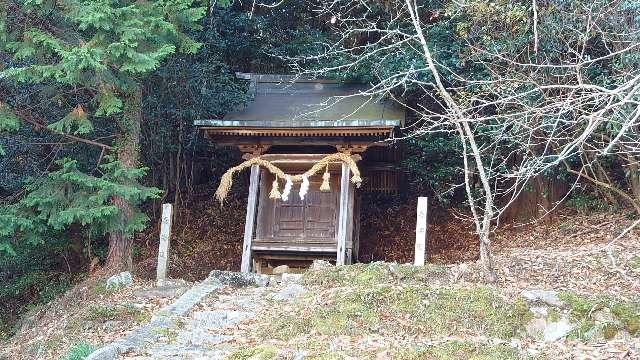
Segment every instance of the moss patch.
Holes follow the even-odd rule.
[[[268,346],[260,346],[256,347],[239,349],[235,351],[228,355],[225,359],[228,360],[267,360],[272,359],[277,356],[277,351],[275,348]]]
[[[618,331],[623,330],[628,332],[633,336],[640,336],[640,303],[636,302],[621,302],[609,297],[592,297],[582,296],[572,292],[565,291],[559,294],[559,298],[570,306],[570,314],[572,319],[578,326],[572,333],[573,336],[582,339],[588,339],[588,333],[597,330],[601,331],[603,337],[609,339],[614,337]],[[614,321],[602,324],[598,324],[592,315],[605,308],[609,309]]]
[[[357,335],[380,330],[392,333],[398,331],[413,333],[417,332],[430,335],[445,335],[461,333],[477,333],[504,338],[511,338],[523,329],[530,316],[524,305],[508,303],[489,288],[479,287],[467,289],[432,289],[416,285],[391,286],[381,285],[373,287],[363,287],[345,288],[300,304],[302,308],[290,313],[274,315],[269,327],[262,330],[262,336],[288,340],[304,334],[315,333],[322,335]]]
[[[418,347],[398,352],[391,357],[395,359],[410,360],[420,360],[424,359],[443,360],[471,359],[478,360],[488,360],[499,359],[504,360],[521,359],[516,348],[506,345],[492,345],[476,344],[471,342],[459,341],[448,341],[437,345],[426,347]]]
[[[304,280],[306,285],[339,286],[374,286],[379,284],[408,283],[420,283],[424,284],[436,280],[447,280],[449,273],[448,268],[440,265],[428,264],[422,267],[418,267],[407,264],[400,264],[380,262],[365,264],[356,264],[348,266],[342,266],[311,270],[305,273]]]
[[[89,307],[86,315],[86,319],[95,321],[114,320],[132,320],[139,323],[148,320],[149,316],[142,310],[132,304],[114,305],[103,305],[93,305]]]
[[[182,320],[175,319],[166,327],[156,327],[152,329],[153,332],[162,336],[167,339],[165,340],[170,343],[174,343],[177,339],[180,329],[184,328],[185,324]]]

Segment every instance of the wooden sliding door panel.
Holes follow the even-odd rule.
[[[258,218],[257,240],[267,242],[289,243],[293,244],[300,243],[334,243],[337,229],[337,211],[339,184],[337,175],[333,174],[331,184],[331,192],[326,193],[319,191],[321,180],[320,175],[310,179],[310,188],[303,201],[299,196],[299,184],[295,185],[287,201],[269,199],[268,195],[273,179],[273,175],[264,172],[262,178],[260,203]],[[283,184],[281,183],[281,192]]]

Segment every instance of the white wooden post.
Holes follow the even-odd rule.
[[[346,163],[342,162],[340,190],[339,207],[338,229],[337,238],[337,250],[336,265],[345,265],[346,249],[346,244],[348,228],[348,218],[351,214],[349,212],[349,191],[350,183],[349,179],[350,173],[350,169]]]
[[[419,266],[424,266],[425,264],[426,239],[427,231],[428,197],[419,197],[417,205],[417,218],[416,229],[415,252],[415,256],[414,265]]]
[[[172,220],[172,205],[168,203],[162,205],[162,211],[160,235],[157,270],[157,286],[161,286],[165,284],[167,271],[170,240]]]
[[[243,250],[241,264],[241,272],[251,272],[251,249],[256,213],[260,172],[259,165],[251,165],[251,170],[249,192],[245,222],[243,245]]]

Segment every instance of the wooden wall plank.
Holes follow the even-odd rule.
[[[247,206],[243,244],[243,251],[241,263],[241,272],[251,272],[251,245],[253,236],[256,213],[258,194],[258,190],[260,175],[260,169],[258,165],[252,165],[251,170],[249,192]]]

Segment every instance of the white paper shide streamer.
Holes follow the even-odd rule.
[[[291,191],[293,184],[293,183],[290,176],[286,174],[285,178],[286,182],[282,193],[281,198],[284,201],[288,201],[289,195]]]
[[[299,191],[299,195],[301,200],[304,200],[304,198],[308,192],[309,188],[309,181],[307,176],[302,176],[302,181],[301,186]]]

